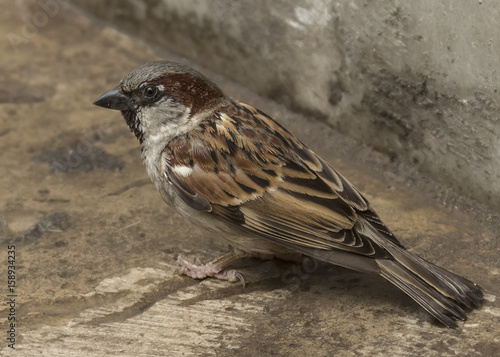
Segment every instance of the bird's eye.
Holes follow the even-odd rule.
[[[144,91],[144,95],[149,98],[151,98],[155,97],[158,91],[157,87],[152,85],[148,85],[150,86],[145,87]]]

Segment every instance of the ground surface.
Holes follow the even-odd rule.
[[[38,5],[26,6],[24,2],[7,2],[0,16],[2,84],[0,88],[0,229],[2,266],[7,267],[7,245],[16,245],[16,356],[77,356],[249,356],[266,355],[289,356],[495,356],[500,346],[500,254],[498,213],[454,194],[446,187],[418,174],[418,167],[395,162],[339,134],[322,124],[290,113],[285,108],[261,98],[219,76],[208,73],[231,95],[259,107],[278,119],[354,182],[366,195],[385,221],[411,250],[482,285],[487,293],[484,308],[471,313],[469,320],[455,330],[441,328],[417,305],[384,280],[332,266],[296,265],[282,262],[247,260],[238,265],[249,282],[248,287],[214,280],[197,281],[178,276],[175,258],[179,252],[191,260],[197,257],[207,260],[225,253],[228,247],[207,238],[204,232],[189,224],[163,203],[148,179],[141,161],[138,144],[118,114],[90,105],[97,96],[118,84],[122,75],[141,62],[158,57],[182,60],[172,54],[164,53],[69,8],[55,10],[43,23]],[[8,305],[0,308],[0,330],[7,331]],[[3,336],[0,355],[14,355]],[[4,273],[1,282],[2,301],[8,300]],[[37,26],[26,27],[25,19],[31,19]],[[203,70],[201,60],[193,65]]]

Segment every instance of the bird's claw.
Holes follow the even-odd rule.
[[[221,280],[225,280],[231,282],[235,282],[240,281],[245,288],[246,282],[242,274],[235,270],[224,270],[225,267],[238,258],[231,253],[225,256],[208,263],[203,263],[202,259],[196,258],[193,264],[180,255],[177,257],[177,262],[180,266],[179,273],[195,279],[203,279],[209,277],[213,277]]]

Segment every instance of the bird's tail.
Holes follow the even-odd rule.
[[[377,259],[376,261],[380,269],[380,275],[402,290],[432,315],[445,325],[449,327],[457,327],[455,319],[464,320],[468,319],[463,308],[473,309],[481,307],[483,296],[483,291],[478,285],[462,277],[437,266],[425,260],[397,245],[393,242],[380,236],[370,225],[373,230],[370,235],[373,240],[388,251],[394,259]]]
[[[466,320],[467,318],[463,308],[480,308],[482,301],[483,293],[480,287],[468,280],[434,265],[414,255],[405,258],[404,262],[392,260],[377,260],[381,270],[380,275],[392,283],[403,291],[432,315],[445,325],[449,327],[457,327],[455,319]]]
[[[478,285],[462,277],[437,266],[425,260],[410,252],[394,241],[385,237],[373,227],[371,223],[360,216],[354,228],[363,235],[368,237],[377,245],[384,248],[390,255],[386,258],[372,258],[368,256],[337,250],[312,249],[302,246],[290,245],[290,248],[319,260],[362,272],[379,274],[404,292],[443,324],[449,327],[457,327],[456,320],[467,320],[465,309],[480,308],[483,300],[483,291]]]

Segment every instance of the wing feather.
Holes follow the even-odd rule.
[[[358,190],[323,160],[297,140],[285,129],[262,112],[246,104],[234,103],[206,119],[194,130],[169,142],[164,152],[168,179],[184,202],[195,209],[209,212],[246,231],[298,250],[310,249],[329,250],[336,249],[377,258],[385,258],[389,256],[386,250],[369,238],[358,232],[354,227],[360,215],[364,217],[386,237],[399,244],[390,231],[381,221]],[[175,170],[181,166],[192,170]]]

